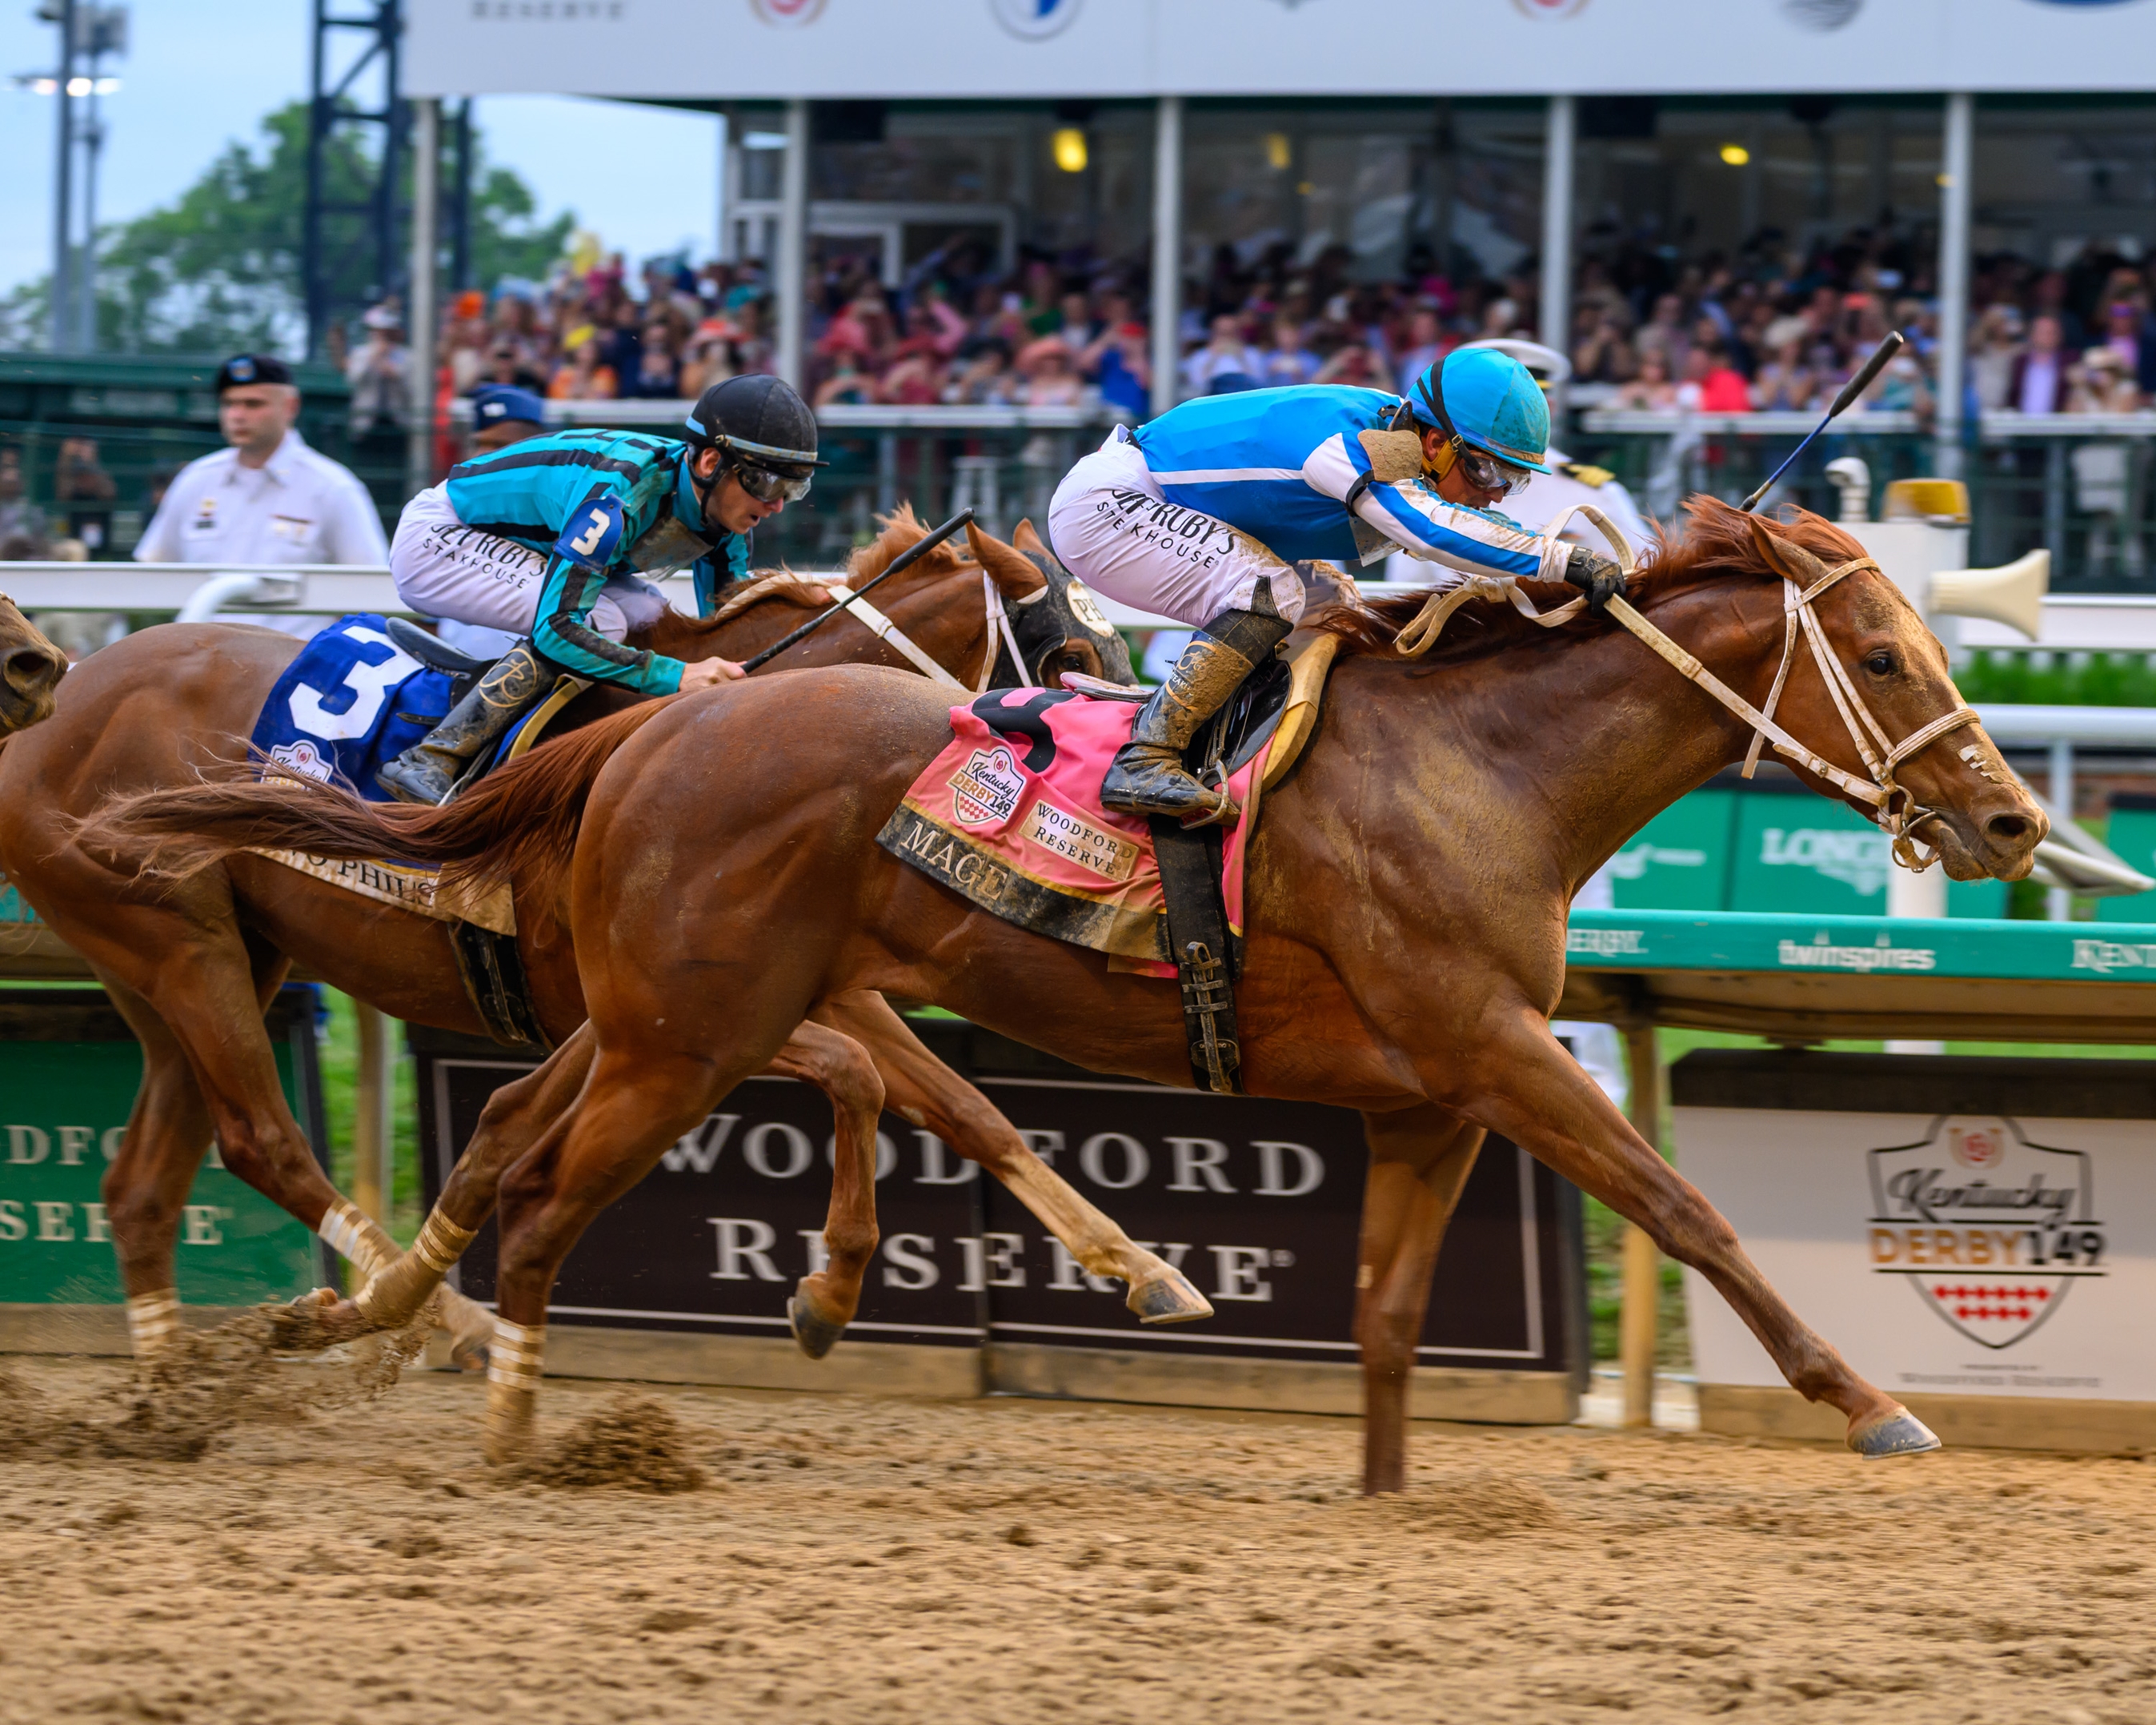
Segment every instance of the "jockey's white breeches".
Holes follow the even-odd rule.
[[[1292,621],[1301,614],[1304,591],[1295,569],[1260,542],[1214,517],[1165,500],[1138,447],[1119,426],[1099,449],[1078,461],[1059,486],[1049,508],[1050,538],[1057,557],[1087,585],[1121,603],[1195,627],[1229,610],[1250,610],[1259,583],[1268,583],[1279,615]]]
[[[546,556],[511,541],[467,526],[456,516],[444,485],[418,492],[404,508],[391,544],[389,566],[400,598],[408,608],[427,617],[500,633],[502,639],[478,639],[460,631],[443,630],[444,638],[469,651],[500,653],[513,639],[531,635],[547,567]],[[630,624],[614,598],[603,594],[593,607],[589,625],[610,640],[620,641]]]

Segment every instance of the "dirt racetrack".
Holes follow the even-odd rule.
[[[1005,1401],[939,1404],[700,1390],[644,1390],[660,1411],[629,1414],[574,1465],[589,1476],[656,1460],[668,1411],[701,1485],[680,1495],[495,1480],[476,1463],[480,1382],[426,1373],[372,1405],[231,1429],[199,1460],[0,1459],[0,1719],[388,1724],[425,1721],[1070,1722],[1648,1719],[2144,1722],[2156,1717],[2156,1635],[2150,1624],[2156,1470],[2129,1460],[2070,1461],[1965,1451],[1876,1465],[1823,1449],[1594,1431],[1419,1427],[1407,1495],[1371,1502],[1351,1493],[1358,1433],[1351,1421]],[[116,1363],[15,1362],[17,1407],[84,1406],[123,1377]],[[549,1441],[625,1399],[620,1386],[552,1383],[544,1400]]]

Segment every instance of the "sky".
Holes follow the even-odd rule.
[[[307,94],[309,0],[131,0],[131,53],[109,69],[122,80],[119,92],[102,100],[108,137],[100,170],[99,223],[126,220],[175,200],[231,141],[258,139],[260,116]],[[713,116],[570,98],[503,96],[479,99],[474,110],[493,161],[518,171],[549,217],[566,208],[631,260],[687,244],[700,257],[713,251],[716,233],[718,121]],[[52,254],[55,99],[13,89],[8,74],[50,70],[57,56],[56,28],[34,20],[33,0],[0,0],[0,158],[11,171],[0,177],[0,291],[49,270]],[[619,171],[624,162],[643,169],[665,162],[667,172]]]

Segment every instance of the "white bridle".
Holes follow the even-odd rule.
[[[1764,743],[1871,809],[1871,818],[1891,838],[1895,861],[1916,873],[1939,860],[1936,847],[1928,850],[1912,836],[1917,826],[1940,817],[1940,811],[1920,806],[1895,778],[1897,767],[1943,737],[1979,720],[1975,711],[1963,704],[1894,743],[1869,711],[1846,669],[1836,656],[1813,606],[1820,596],[1851,573],[1878,568],[1871,557],[1858,557],[1828,570],[1807,588],[1784,575],[1785,643],[1782,659],[1763,709],[1754,707],[1620,597],[1609,599],[1605,610],[1671,665],[1748,724],[1753,732],[1743,773],[1751,778]],[[1773,717],[1794,660],[1800,627],[1870,778],[1862,779],[1821,757],[1788,732]],[[1476,575],[1432,598],[1399,633],[1396,644],[1404,657],[1416,657],[1428,651],[1454,612],[1470,599],[1507,599],[1524,616],[1546,629],[1558,626],[1579,614],[1588,603],[1584,594],[1548,612],[1538,612],[1514,578]],[[1553,538],[1576,512],[1586,516],[1608,540],[1627,577],[1635,572],[1635,552],[1623,533],[1594,505],[1580,503],[1568,507],[1543,531]]]

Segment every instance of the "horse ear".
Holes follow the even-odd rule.
[[[1053,558],[1055,555],[1034,527],[1029,517],[1019,522],[1014,531],[1013,543],[1021,553]]]
[[[969,521],[966,531],[972,553],[1007,599],[1019,600],[1045,589],[1047,582],[1035,565],[1018,549],[984,533]]]
[[[1755,515],[1748,519],[1756,547],[1771,570],[1802,587],[1807,587],[1826,572],[1826,565],[1804,547],[1770,531],[1766,522]]]

